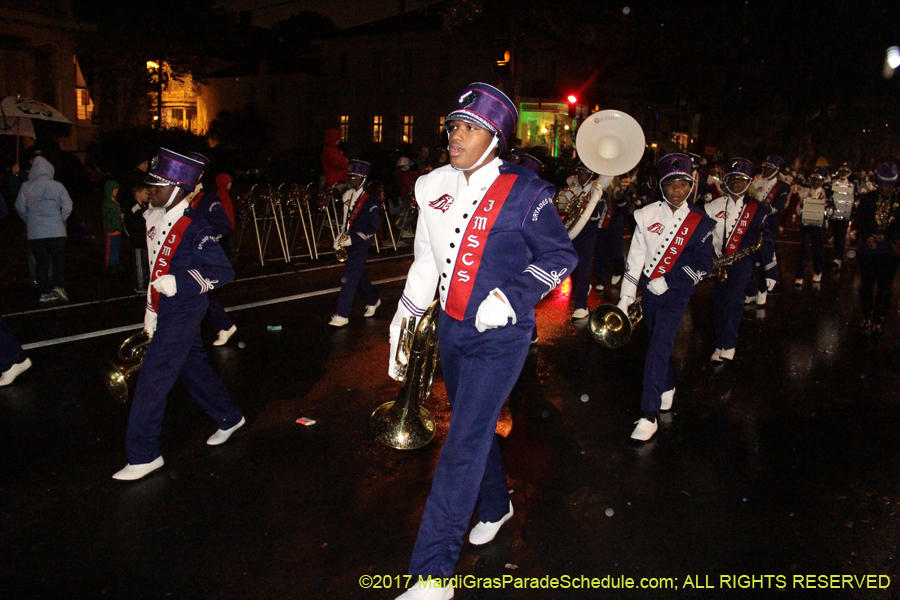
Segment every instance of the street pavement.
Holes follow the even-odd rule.
[[[136,483],[115,482],[110,476],[125,464],[124,437],[129,408],[105,395],[99,366],[142,321],[144,299],[129,292],[127,283],[93,275],[72,281],[69,304],[40,309],[23,281],[7,285],[1,309],[35,365],[0,395],[0,598],[180,598],[389,599],[397,596],[450,416],[440,376],[427,406],[437,420],[436,440],[418,451],[396,451],[373,439],[368,422],[373,409],[396,395],[399,385],[387,377],[388,329],[411,257],[391,251],[374,257],[367,269],[384,302],[374,318],[364,320],[359,300],[345,329],[326,325],[336,306],[341,267],[331,259],[241,267],[238,281],[216,292],[239,328],[226,347],[207,347],[211,362],[249,422],[221,447],[204,444],[216,427],[179,384],[170,395],[162,432],[163,469]],[[713,348],[711,282],[700,285],[682,325],[673,357],[678,385],[673,410],[661,416],[660,432],[647,444],[628,439],[638,416],[646,334],[641,324],[623,350],[604,350],[590,338],[585,321],[573,322],[567,284],[537,306],[539,337],[498,424],[515,515],[486,547],[464,545],[457,572],[475,578],[511,578],[503,589],[456,589],[459,600],[624,598],[900,598],[897,540],[900,533],[898,324],[895,302],[882,337],[859,332],[856,264],[797,289],[792,285],[797,239],[788,234],[778,248],[784,279],[764,308],[746,308],[735,362],[717,373],[707,363]],[[514,589],[515,582],[568,577],[596,578],[601,589]],[[308,428],[294,423],[300,416],[318,421]],[[616,302],[617,289],[601,301]],[[834,580],[807,576],[853,576]],[[591,307],[602,300],[592,291]]]

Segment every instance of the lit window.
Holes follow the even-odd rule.
[[[446,116],[440,116],[438,119],[437,128],[438,126],[438,136],[439,136],[443,133],[444,123],[446,119]]]
[[[83,88],[75,88],[76,97],[77,119],[80,120],[91,120],[94,106],[88,90]]]
[[[403,130],[402,141],[405,143],[413,143],[413,130],[414,116],[403,116]]]
[[[349,135],[349,116],[340,116],[340,140],[345,142],[348,141]]]
[[[373,137],[372,141],[375,143],[380,143],[382,140],[383,116],[373,116]]]

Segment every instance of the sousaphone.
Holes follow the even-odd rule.
[[[628,172],[640,162],[645,150],[645,137],[642,129],[635,119],[626,113],[616,110],[603,110],[589,116],[581,125],[578,130],[575,143],[578,156],[585,165],[594,172],[604,176],[614,177]],[[601,196],[593,193],[576,207],[577,214],[566,214],[566,222],[573,224],[568,228],[570,240],[575,238],[581,231],[593,212]]]

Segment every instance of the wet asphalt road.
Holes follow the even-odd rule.
[[[548,296],[538,307],[539,344],[532,351],[498,426],[516,513],[490,546],[464,546],[457,573],[479,577],[556,577],[669,578],[674,589],[457,589],[458,599],[703,598],[898,598],[900,591],[897,545],[900,531],[900,409],[900,316],[893,302],[885,334],[877,339],[858,332],[857,266],[796,290],[791,283],[797,247],[789,235],[778,251],[786,282],[763,309],[745,309],[736,361],[719,374],[707,367],[713,343],[710,282],[700,286],[681,328],[674,356],[678,385],[673,411],[661,417],[661,430],[649,444],[633,443],[628,437],[638,414],[646,335],[641,325],[625,349],[607,351],[590,340],[585,323],[573,322],[567,288]],[[179,385],[171,392],[163,428],[164,469],[136,483],[118,483],[109,477],[125,464],[123,441],[129,407],[108,399],[100,386],[99,365],[131,331],[29,348],[34,367],[0,395],[0,598],[279,598],[318,599],[393,598],[397,591],[361,589],[360,578],[404,574],[449,417],[443,384],[438,378],[428,407],[439,422],[436,440],[422,450],[401,452],[379,444],[368,431],[368,414],[395,394],[399,385],[387,379],[387,330],[411,259],[387,255],[367,269],[384,302],[374,319],[363,319],[359,301],[346,328],[335,330],[326,324],[335,307],[341,270],[332,261],[252,270],[219,294],[239,329],[225,348],[208,347],[211,362],[248,418],[248,424],[222,447],[204,445],[215,426]],[[25,345],[139,324],[144,300],[133,296],[74,307],[80,301],[97,300],[86,290],[69,305],[36,311],[32,304],[4,305],[10,325]],[[807,575],[889,576],[888,589],[801,589]],[[298,427],[297,417],[317,419],[314,427]],[[299,298],[260,306],[246,305],[294,296]],[[753,585],[752,589],[729,589],[729,581]]]

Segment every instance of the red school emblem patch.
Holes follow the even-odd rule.
[[[449,208],[454,201],[454,198],[448,194],[445,194],[435,200],[429,202],[429,206],[432,208],[438,209],[445,213]]]
[[[665,228],[661,223],[657,222],[648,227],[647,231],[658,235],[662,234]]]
[[[155,226],[153,227],[151,227],[151,228],[147,233],[149,239],[152,240],[155,238],[156,232]]]

